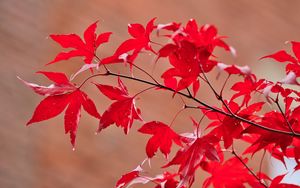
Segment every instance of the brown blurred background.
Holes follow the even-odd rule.
[[[123,173],[132,169],[146,157],[144,147],[148,138],[135,133],[139,124],[135,124],[129,136],[124,136],[122,130],[112,126],[96,136],[94,135],[98,122],[83,112],[78,131],[76,151],[72,151],[68,135],[64,135],[62,115],[52,120],[36,124],[26,128],[25,125],[41,98],[26,87],[15,77],[18,75],[28,81],[44,84],[50,83],[42,77],[33,73],[38,70],[48,70],[63,71],[69,74],[78,69],[81,63],[79,59],[61,63],[47,67],[43,67],[62,49],[46,37],[52,33],[77,33],[81,35],[86,27],[96,20],[100,20],[98,32],[110,31],[114,33],[111,39],[112,43],[99,50],[102,57],[112,54],[113,49],[128,36],[127,31],[127,24],[135,22],[145,23],[153,17],[158,17],[156,23],[165,23],[174,21],[186,23],[187,19],[194,18],[201,24],[212,23],[218,27],[221,34],[230,37],[227,41],[237,49],[237,58],[225,56],[226,63],[230,64],[251,65],[252,69],[260,76],[264,76],[270,79],[275,79],[283,74],[283,69],[275,64],[259,63],[258,58],[285,47],[284,42],[288,40],[300,40],[300,1],[296,0],[283,1],[279,0],[238,0],[185,0],[150,0],[146,1],[138,0],[111,0],[107,1],[97,0],[86,1],[82,0],[0,0],[0,9],[0,115],[0,187],[7,188],[23,187],[28,188],[42,187],[49,188],[55,187],[59,188],[70,187],[78,188],[85,187],[92,188],[97,187],[106,188],[113,187],[116,181]],[[182,104],[178,98],[175,102],[169,94],[158,93],[154,94],[144,93],[138,103],[141,108],[145,122],[156,119],[169,123]],[[98,110],[102,113],[109,103],[103,98],[93,86],[84,88],[97,103]],[[177,119],[175,123],[179,130],[191,131],[189,112],[185,112]],[[126,80],[132,93],[144,88]],[[115,84],[115,78],[101,78],[98,82]],[[147,65],[151,59],[144,58],[141,62]],[[201,93],[201,97],[206,98],[211,94]],[[122,71],[119,67],[112,67],[113,70]],[[83,77],[76,78],[79,83]]]

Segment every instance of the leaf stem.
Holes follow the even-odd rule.
[[[183,108],[178,111],[175,115],[170,124],[169,127],[172,127],[173,124],[180,113],[186,109],[186,108],[183,107]]]
[[[143,93],[146,91],[147,91],[156,87],[157,86],[153,86],[149,87],[135,94],[133,97],[134,98]]]
[[[95,74],[91,76],[90,76],[83,81],[77,88],[78,89],[79,89],[90,79],[94,77],[100,76],[104,76],[108,75],[109,72],[104,73]]]
[[[275,103],[280,111],[288,126],[291,132],[293,132],[295,135],[295,132],[292,127],[290,123],[282,109],[280,105],[279,104],[278,100],[275,100]]]
[[[140,67],[132,63],[129,64],[141,71],[147,75],[157,84],[159,84],[159,82],[151,75],[146,71]]]

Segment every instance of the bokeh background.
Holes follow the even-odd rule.
[[[112,126],[96,136],[94,135],[98,122],[83,113],[78,132],[76,150],[72,151],[68,135],[64,135],[62,115],[52,120],[40,123],[27,127],[25,125],[41,97],[36,95],[16,78],[17,75],[28,81],[44,84],[50,83],[42,77],[33,73],[38,70],[50,70],[63,71],[70,75],[74,71],[81,65],[79,58],[47,67],[43,65],[51,60],[62,49],[46,37],[52,33],[75,33],[82,34],[85,28],[94,21],[99,20],[98,32],[113,31],[111,43],[100,49],[100,53],[102,57],[110,55],[118,44],[128,37],[127,30],[127,24],[136,22],[143,23],[154,17],[158,18],[156,23],[167,23],[173,21],[185,23],[189,18],[195,18],[200,24],[211,23],[216,25],[222,35],[230,36],[227,41],[237,49],[238,56],[234,58],[224,55],[224,61],[229,64],[249,65],[261,77],[266,77],[272,80],[282,77],[284,71],[280,65],[258,62],[259,57],[288,46],[283,43],[288,40],[300,40],[300,1],[296,0],[283,1],[279,0],[269,0],[265,1],[257,0],[185,0],[150,0],[146,1],[138,0],[91,0],[87,1],[81,0],[0,0],[0,187],[7,188],[33,188],[38,187],[77,188],[86,187],[90,188],[99,187],[104,188],[113,187],[117,179],[125,172],[134,169],[145,157],[144,147],[148,138],[135,133],[136,128],[141,124],[135,124],[129,136],[124,136],[121,129]],[[145,121],[157,119],[167,123],[171,121],[175,113],[181,108],[182,104],[179,99],[172,100],[171,95],[160,92],[154,94],[144,93],[138,103],[141,107]],[[109,104],[98,92],[93,86],[84,88],[97,103],[98,110],[102,113]],[[186,112],[176,119],[175,123],[179,130],[191,131],[189,116],[192,112]],[[132,94],[143,87],[126,81]],[[140,59],[142,66],[150,70],[151,58]],[[103,78],[96,80],[102,83],[116,83],[115,78]],[[203,92],[200,97],[209,98],[210,94]],[[122,68],[112,67],[113,70],[123,72]],[[76,79],[80,83],[85,75]],[[159,65],[156,69],[164,68]]]

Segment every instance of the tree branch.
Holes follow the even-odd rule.
[[[300,139],[300,134],[298,133],[291,132],[280,130],[275,129],[267,127],[264,126],[241,117],[235,114],[226,112],[212,106],[188,94],[179,91],[175,91],[174,89],[167,87],[158,83],[155,83],[137,78],[128,76],[127,75],[119,74],[111,72],[108,71],[108,72],[100,74],[96,74],[89,77],[85,80],[84,81],[78,88],[82,87],[82,86],[85,82],[91,78],[98,76],[114,76],[124,78],[135,81],[150,85],[155,86],[158,88],[164,89],[173,92],[175,92],[180,95],[192,100],[205,107],[209,110],[216,112],[229,117],[234,118],[243,122],[257,127],[264,130],[269,131],[276,133],[288,135],[295,137],[299,137]],[[192,108],[188,106],[187,106],[185,107],[190,108]],[[197,107],[193,107],[194,108],[199,108]]]

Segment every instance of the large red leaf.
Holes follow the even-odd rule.
[[[50,35],[51,38],[58,43],[64,48],[73,48],[73,50],[66,52],[61,52],[55,57],[56,58],[47,64],[52,64],[58,62],[58,61],[67,60],[74,57],[82,56],[85,58],[84,61],[87,64],[91,64],[96,52],[96,50],[99,46],[100,45],[108,41],[111,34],[111,32],[109,32],[103,33],[97,36],[95,32],[97,27],[97,22],[96,22],[92,24],[85,30],[84,35],[84,42],[78,35],[74,34],[64,35]]]
[[[88,97],[86,93],[78,89],[71,83],[70,83],[65,74],[61,73],[51,72],[38,72],[43,74],[51,80],[55,82],[52,86],[47,88],[43,86],[40,86],[23,81],[27,85],[33,89],[36,93],[41,94],[48,97],[44,98],[36,108],[32,118],[28,121],[27,125],[38,122],[46,120],[55,117],[64,111],[65,107],[66,109],[65,115],[64,117],[65,133],[70,133],[71,145],[75,146],[76,133],[80,117],[81,110],[81,106],[83,106],[84,110],[88,113],[96,118],[100,119],[100,115],[97,111],[96,107],[93,101]],[[43,90],[40,89],[43,88]]]

